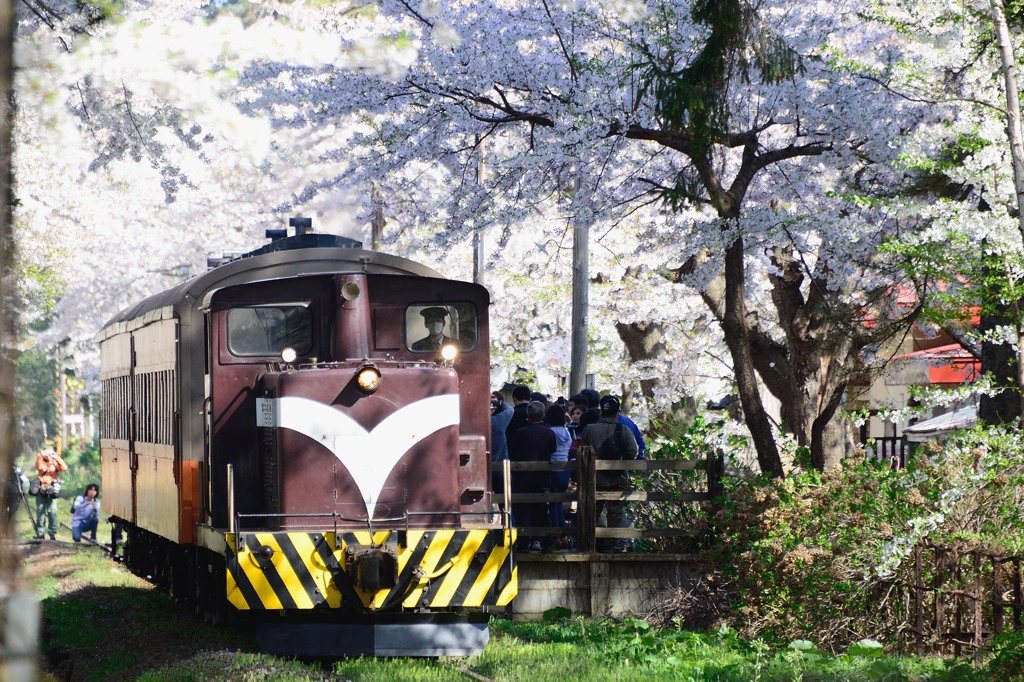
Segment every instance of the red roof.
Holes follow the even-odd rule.
[[[938,347],[895,356],[893,360],[904,360],[915,361],[929,365],[929,379],[932,384],[955,384],[972,383],[981,375],[981,361],[959,344],[954,343]]]

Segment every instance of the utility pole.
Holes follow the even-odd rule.
[[[59,426],[60,432],[60,443],[64,444],[68,443],[68,430],[67,417],[68,413],[67,376],[64,366],[63,357],[58,365],[60,398],[59,402],[60,416]],[[61,454],[60,450],[58,445],[58,454]]]
[[[473,250],[474,254],[473,269],[473,281],[478,284],[484,285],[484,262],[485,260],[483,231],[479,224],[474,228],[473,239]],[[477,176],[476,176],[478,187],[483,189],[485,180],[485,157],[484,140],[477,135],[476,138],[476,146],[478,155],[477,162]]]
[[[578,175],[574,181],[573,206],[573,252],[571,330],[571,361],[569,383],[569,395],[576,395],[587,386],[589,267],[589,243],[590,211],[585,208],[586,203],[581,196],[583,185]]]
[[[375,182],[372,186],[371,193],[371,200],[374,205],[373,216],[371,222],[371,250],[379,251],[380,249],[386,224],[386,220],[383,209],[383,195],[380,188],[380,184]]]

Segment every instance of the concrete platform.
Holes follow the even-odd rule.
[[[503,614],[517,620],[539,620],[546,610],[557,607],[569,608],[576,615],[621,617],[649,613],[679,587],[695,580],[699,575],[697,554],[609,554],[556,553],[552,554],[517,554],[519,586],[519,594]]]

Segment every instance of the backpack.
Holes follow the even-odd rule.
[[[605,440],[597,451],[597,458],[603,460],[616,460],[631,459],[630,453],[626,448],[622,438],[622,431],[623,427],[621,423],[617,423],[613,435]],[[630,489],[630,482],[628,476],[624,470],[597,470],[596,475],[596,482],[598,487],[620,489]]]
[[[617,423],[615,429],[614,434],[603,442],[597,452],[598,459],[613,460],[629,459],[629,457],[622,438],[622,423]]]

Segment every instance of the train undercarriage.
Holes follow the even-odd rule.
[[[179,545],[127,522],[112,519],[122,524],[127,537],[121,553],[128,569],[164,589],[175,601],[194,607],[207,624],[250,627],[261,650],[269,654],[321,658],[348,656],[460,656],[481,653],[488,640],[488,614],[501,611],[515,595],[517,581],[511,553],[515,537],[511,528],[457,529],[450,530],[296,531],[229,533],[203,528],[198,545]]]

